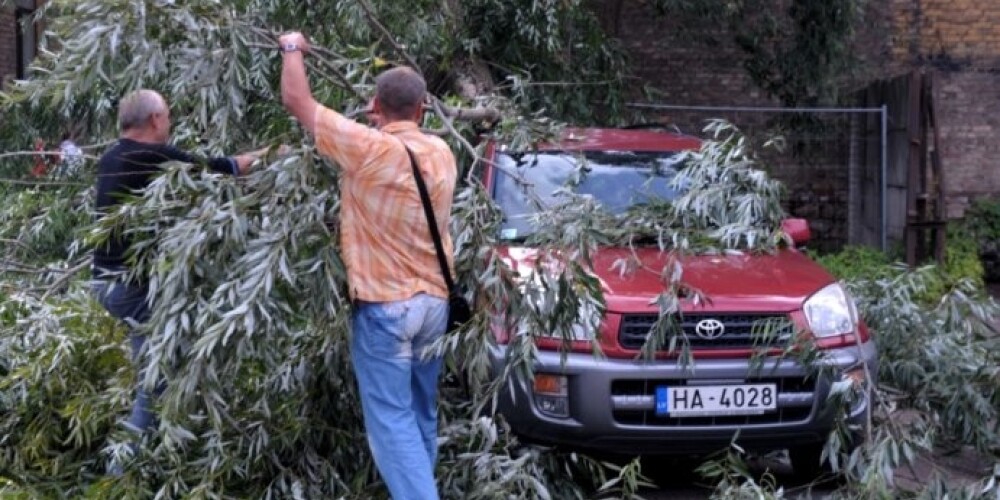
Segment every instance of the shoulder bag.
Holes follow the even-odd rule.
[[[440,267],[447,287],[449,312],[447,328],[447,332],[452,332],[467,322],[471,319],[471,309],[469,303],[461,292],[452,278],[445,255],[441,238],[436,221],[427,187],[418,168],[415,156],[411,150],[404,144],[410,159],[411,166],[421,199],[424,211],[435,248]]]

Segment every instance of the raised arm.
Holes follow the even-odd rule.
[[[282,102],[291,115],[297,119],[302,127],[314,134],[314,122],[317,104],[311,93],[304,63],[304,56],[309,50],[309,43],[303,35],[297,31],[280,36],[279,41],[279,47],[282,52],[282,59],[281,90]]]

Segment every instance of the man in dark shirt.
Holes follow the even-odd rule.
[[[126,197],[147,186],[161,169],[163,163],[173,161],[197,163],[191,155],[167,144],[171,127],[169,110],[163,97],[154,90],[138,90],[124,97],[119,106],[120,139],[99,159],[96,189],[96,208],[99,214],[106,213]],[[148,287],[141,277],[128,277],[129,271],[127,262],[131,239],[123,235],[117,235],[93,251],[94,293],[102,305],[113,315],[130,326],[131,357],[142,374],[144,365],[141,361],[145,337],[137,327],[149,319],[151,308],[148,299]],[[126,425],[132,431],[142,433],[153,426],[155,420],[150,407],[150,396],[140,381],[131,415]],[[265,149],[241,155],[209,159],[206,164],[214,171],[235,175],[239,175],[248,171],[252,163],[264,153]],[[112,473],[120,473],[120,466],[112,465]]]

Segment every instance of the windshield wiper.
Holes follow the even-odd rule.
[[[658,235],[650,234],[637,234],[632,236],[630,240],[631,244],[637,246],[660,246],[660,238]],[[669,244],[669,241],[666,242]]]
[[[506,244],[519,245],[523,244],[527,241],[530,235],[520,235],[512,237],[500,237],[499,241]]]

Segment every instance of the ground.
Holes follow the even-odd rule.
[[[921,456],[913,467],[905,467],[895,471],[896,485],[900,490],[908,491],[918,490],[934,477],[943,477],[949,486],[957,487],[969,484],[988,476],[996,465],[994,461],[970,448],[966,447],[952,450],[938,450],[931,454]],[[643,492],[643,497],[649,500],[691,500],[708,498],[714,485],[708,484],[691,470],[698,464],[679,463],[669,468],[669,472],[643,471],[657,476],[658,488]],[[795,478],[785,456],[776,456],[758,459],[750,464],[758,479],[765,471],[770,471],[785,490],[787,497],[798,499],[823,499],[836,492],[836,484],[815,485],[803,484]],[[994,299],[1000,300],[1000,283],[992,283],[987,287]],[[1000,332],[1000,318],[996,320],[997,331]]]
[[[944,477],[949,486],[961,486],[977,481],[988,475],[994,466],[992,461],[969,448],[950,451],[940,451],[928,456],[921,457],[913,468],[903,468],[896,471],[896,485],[899,489],[912,491],[918,489],[936,475]],[[692,470],[698,464],[693,462],[676,462],[666,471],[648,471],[656,476],[659,488],[646,490],[641,495],[648,500],[696,500],[709,498],[713,487],[695,474]],[[784,490],[788,499],[824,499],[836,492],[837,484],[829,482],[825,484],[804,484],[793,475],[786,459],[782,455],[754,460],[749,465],[758,479],[765,471],[770,471]]]

